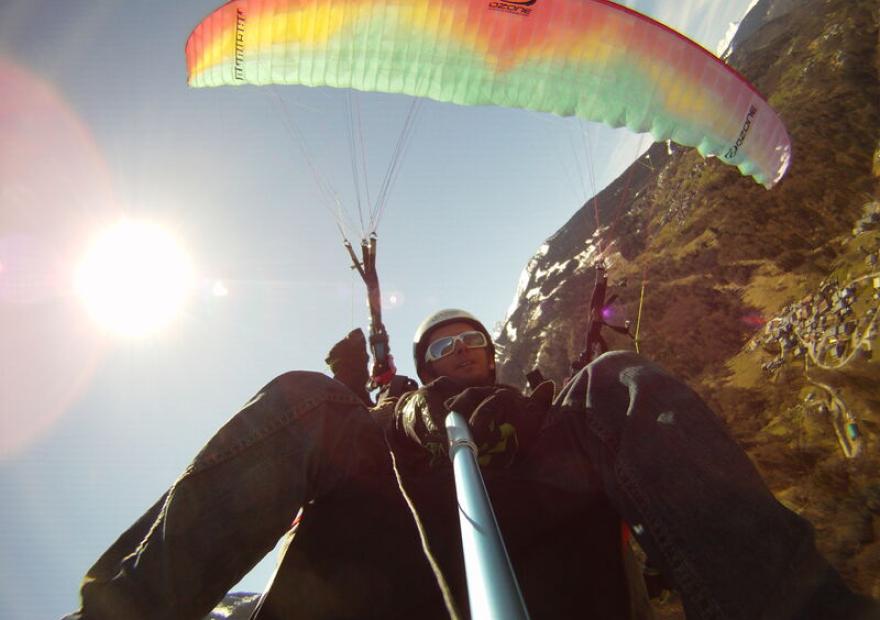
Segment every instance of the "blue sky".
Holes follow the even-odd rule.
[[[218,4],[217,0],[136,3],[119,0],[6,0],[0,7],[0,80],[4,90],[0,121],[0,469],[0,600],[10,620],[57,617],[76,608],[79,579],[92,562],[174,479],[213,432],[257,389],[278,373],[294,368],[322,370],[325,351],[353,326],[368,327],[362,285],[351,272],[336,229],[297,140],[283,128],[288,113],[304,134],[310,158],[350,205],[354,203],[343,92],[291,88],[187,89],[182,45],[192,27]],[[386,296],[385,319],[401,372],[412,375],[409,339],[420,319],[440,307],[467,307],[491,326],[505,317],[522,268],[543,241],[565,223],[588,196],[612,180],[650,141],[625,132],[516,110],[468,108],[425,102],[379,229],[379,271]],[[92,234],[123,216],[149,219],[173,231],[191,256],[197,273],[196,291],[180,315],[161,332],[133,340],[108,335],[91,322],[72,293],[66,275]],[[711,49],[746,11],[750,0],[634,1],[626,4],[664,21]],[[369,178],[375,195],[410,102],[405,96],[358,95]],[[260,590],[270,574],[271,558],[244,580],[239,589]],[[212,295],[215,282],[222,281],[229,295]]]

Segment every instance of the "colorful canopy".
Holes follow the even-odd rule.
[[[694,42],[649,18],[617,4],[603,0],[232,0],[204,19],[191,34],[186,46],[189,85],[197,87],[244,84],[296,84],[399,93],[468,105],[495,105],[551,112],[652,134],[655,139],[695,147],[704,156],[714,155],[770,188],[784,175],[790,159],[790,141],[784,125],[758,92],[739,74]]]

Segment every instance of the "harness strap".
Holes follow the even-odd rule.
[[[430,547],[425,528],[413,501],[405,490],[402,477],[398,468],[395,455],[386,436],[385,442],[391,456],[392,464],[400,493],[409,508],[418,531],[424,554],[433,572],[445,604],[450,620],[461,620],[462,616],[457,609],[452,592],[439,564]]]

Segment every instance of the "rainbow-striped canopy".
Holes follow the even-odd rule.
[[[705,49],[665,26],[628,8],[603,0],[231,0],[204,19],[191,34],[186,45],[189,84],[196,87],[244,84],[296,84],[399,93],[468,105],[488,104],[551,112],[652,134],[655,139],[695,147],[704,156],[714,155],[769,188],[781,179],[790,160],[790,141],[784,125],[758,92],[740,75]]]

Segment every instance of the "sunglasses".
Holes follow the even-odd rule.
[[[428,362],[436,361],[445,357],[453,353],[456,346],[456,342],[462,342],[467,349],[488,347],[488,340],[482,332],[478,331],[467,331],[457,335],[440,338],[430,343],[426,350],[425,359]]]

